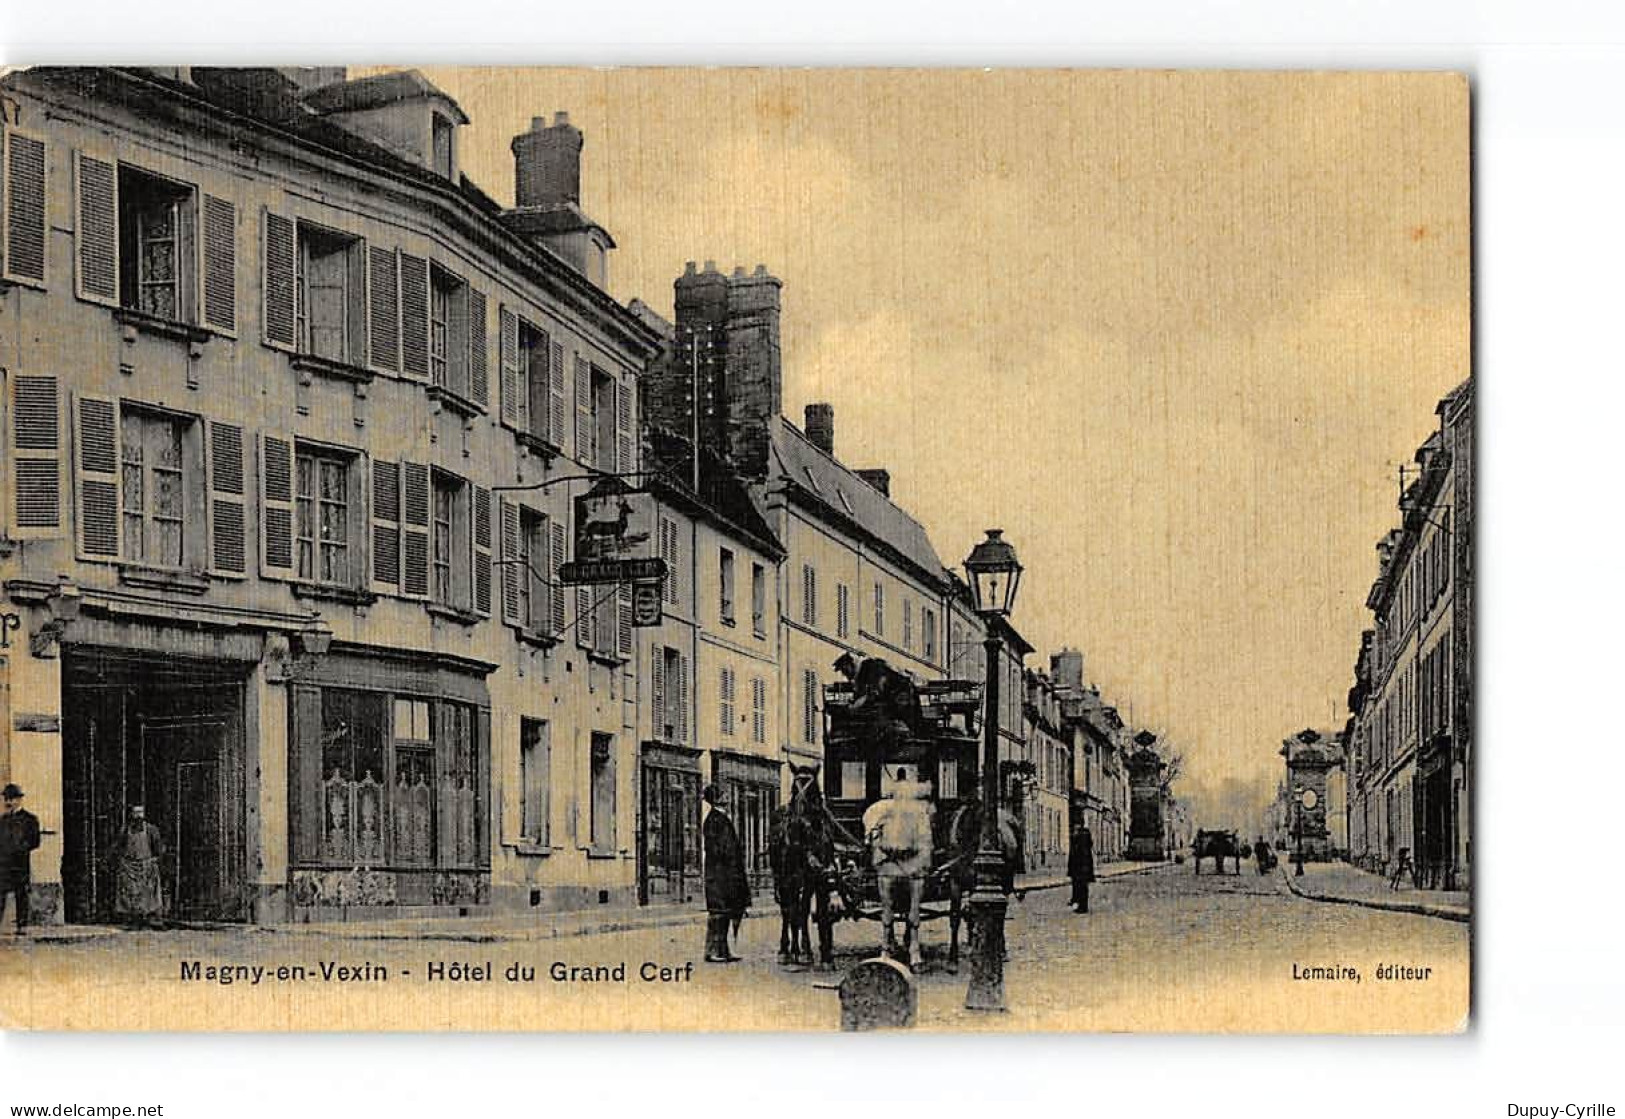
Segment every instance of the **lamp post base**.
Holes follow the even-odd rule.
[[[1003,1011],[1007,1009],[1004,980],[1005,930],[1008,902],[998,884],[979,881],[969,900],[969,950],[971,973],[965,1003],[966,1009],[988,1011]]]

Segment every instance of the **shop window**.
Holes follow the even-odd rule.
[[[120,265],[119,302],[125,307],[171,322],[192,322],[195,315],[194,297],[196,281],[195,192],[191,186],[121,165],[118,170],[119,260]]]
[[[320,785],[320,828],[316,852],[318,861],[334,865],[379,864],[385,863],[385,817],[383,793],[386,769],[382,734],[385,723],[385,698],[375,693],[327,689],[321,693]]]
[[[594,854],[608,854],[614,852],[616,831],[615,820],[616,803],[615,772],[612,735],[595,731],[592,735],[590,781],[590,832],[591,848]]]
[[[521,814],[521,839],[534,844],[545,845],[549,841],[548,798],[550,771],[550,753],[549,724],[542,720],[523,718],[521,722],[520,756]]]
[[[366,291],[365,272],[366,262],[365,243],[359,238],[302,222],[297,223],[295,306],[296,349],[303,352],[341,363],[360,365],[365,363]]]
[[[398,698],[394,702],[392,732],[394,783],[392,787],[391,808],[393,823],[392,859],[401,865],[420,866],[433,864],[436,851],[434,839],[436,796],[435,752],[431,724],[431,706],[427,700]]]

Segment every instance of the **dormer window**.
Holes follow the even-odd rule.
[[[453,177],[454,127],[450,120],[439,114],[434,114],[432,120],[432,150],[433,168],[436,172],[449,180]]]

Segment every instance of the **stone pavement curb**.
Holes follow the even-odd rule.
[[[219,926],[221,930],[278,936],[331,936],[336,938],[387,941],[399,940],[486,943],[546,940],[702,924],[706,915],[703,909],[676,907],[619,911],[596,919],[577,912],[556,914],[557,921],[495,928],[472,924],[481,918],[469,918],[467,926],[423,929],[385,919],[350,923],[328,922],[301,924]],[[33,932],[23,939],[35,942],[69,942],[127,935],[131,930],[108,926],[63,926],[73,932]],[[1098,873],[1101,880],[1148,872],[1174,864],[1167,862],[1116,864]],[[1020,895],[1069,886],[1071,881],[1063,876],[1037,878],[1015,888]],[[761,910],[746,915],[747,922],[778,917],[770,899]]]
[[[1317,902],[1350,905],[1373,909],[1413,914],[1462,923],[1470,923],[1470,911],[1451,906],[1375,898],[1364,898],[1330,894],[1322,894],[1299,888],[1295,883],[1291,874],[1282,866],[1281,871],[1289,892],[1300,898]]]

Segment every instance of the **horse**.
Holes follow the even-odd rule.
[[[781,934],[779,956],[780,964],[813,963],[809,922],[815,912],[819,929],[819,966],[833,967],[832,919],[829,910],[829,873],[835,858],[829,818],[819,785],[818,767],[792,766],[790,803],[775,809],[771,818],[769,851],[775,897],[781,913]]]
[[[896,952],[895,923],[899,906],[905,915],[904,950],[910,969],[918,970],[921,962],[920,923],[926,876],[932,865],[932,806],[929,800],[930,785],[908,779],[908,769],[900,767],[891,795],[875,803],[864,813],[863,824],[879,891],[883,932],[882,954],[891,958]]]
[[[980,801],[972,799],[960,804],[951,818],[946,833],[950,846],[950,857],[937,867],[937,872],[946,875],[949,886],[949,955],[947,969],[950,973],[958,973],[959,935],[965,897],[975,888],[975,858],[981,844],[981,818]],[[1001,859],[1001,889],[1007,895],[1013,892],[1020,851],[1019,820],[1008,808],[998,810],[998,828]]]

